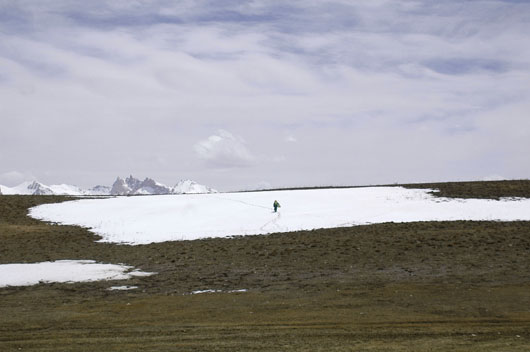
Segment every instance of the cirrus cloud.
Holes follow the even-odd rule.
[[[28,170],[45,183],[69,182],[87,186],[113,179],[117,173],[143,173],[169,184],[185,175],[221,189],[233,189],[265,180],[276,186],[289,185],[386,183],[431,180],[478,179],[496,173],[511,178],[529,177],[530,168],[525,151],[530,150],[528,109],[530,72],[530,1],[489,0],[462,1],[458,0],[360,0],[226,1],[200,0],[106,1],[44,0],[38,1],[0,1],[0,148],[0,174],[13,170]],[[248,166],[237,178],[221,169]],[[251,149],[242,139],[226,131],[235,131],[252,142]],[[221,126],[226,130],[209,137],[213,126]],[[171,164],[156,161],[177,160]]]

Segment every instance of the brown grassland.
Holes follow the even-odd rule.
[[[73,199],[59,196],[0,196],[0,264],[48,261],[67,259],[91,259],[107,263],[123,263],[159,274],[125,281],[58,284],[0,288],[0,351],[530,351],[530,222],[432,222],[396,223],[218,239],[212,239],[133,246],[98,243],[95,235],[82,228],[40,222],[27,217],[27,209],[36,205]],[[473,198],[530,197],[530,181],[448,183],[408,186],[440,189],[439,196]],[[137,285],[138,289],[127,291],[108,291],[114,285]],[[193,290],[221,290],[217,293],[190,294]],[[245,292],[227,292],[239,289],[249,290]]]

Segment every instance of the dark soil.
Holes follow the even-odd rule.
[[[432,194],[442,197],[459,198],[472,198],[493,199],[497,199],[506,197],[510,198],[514,197],[519,198],[530,198],[530,180],[513,180],[509,181],[491,181],[483,182],[479,181],[471,182],[454,182],[438,183],[416,184],[403,185],[408,188],[427,188],[440,190],[439,191]]]
[[[68,259],[93,259],[100,262],[129,264],[145,271],[156,271],[157,275],[124,281],[66,284],[42,284],[34,286],[0,288],[0,351],[207,351],[292,350],[353,351],[527,351],[530,343],[530,222],[425,222],[398,224],[394,223],[267,235],[164,243],[135,246],[98,243],[96,236],[81,228],[43,223],[26,217],[27,209],[35,205],[72,199],[67,197],[29,196],[0,196],[0,264]],[[440,196],[493,198],[527,196],[530,192],[530,181],[504,181],[460,184],[413,185],[414,187],[438,188]],[[128,291],[107,291],[113,285],[137,285],[139,289]],[[190,295],[191,291],[208,289],[223,291],[218,293]],[[227,293],[239,289],[249,290],[242,293]]]

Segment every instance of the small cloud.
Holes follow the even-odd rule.
[[[231,133],[225,130],[218,130],[215,134],[204,140],[198,142],[194,145],[194,149],[198,157],[204,160],[213,167],[242,167],[251,165],[254,162],[255,158],[248,149],[245,141],[241,137],[232,135]]]
[[[286,142],[293,143],[297,142],[297,140],[294,136],[290,135],[286,137],[285,140]]]
[[[34,176],[28,173],[23,173],[16,171],[12,171],[4,173],[0,174],[0,182],[1,184],[5,184],[7,186],[15,186],[25,181],[35,180]]]

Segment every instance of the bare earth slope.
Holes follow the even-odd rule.
[[[42,223],[25,216],[29,207],[42,203],[62,201],[69,198],[40,196],[0,196],[0,263],[31,262],[66,259],[91,259],[108,263],[124,263],[159,275],[126,281],[73,284],[48,284],[0,289],[0,351],[253,351],[346,351],[359,350],[382,351],[527,351],[530,340],[530,222],[435,222],[375,225],[223,239],[214,239],[132,246],[97,243],[94,235],[81,228]],[[442,196],[491,198],[504,197],[529,197],[530,181],[435,184],[422,186],[439,188]],[[108,287],[123,284],[139,286],[135,291],[107,291]],[[222,292],[190,295],[196,290],[217,290]],[[228,293],[242,288],[248,292]]]

